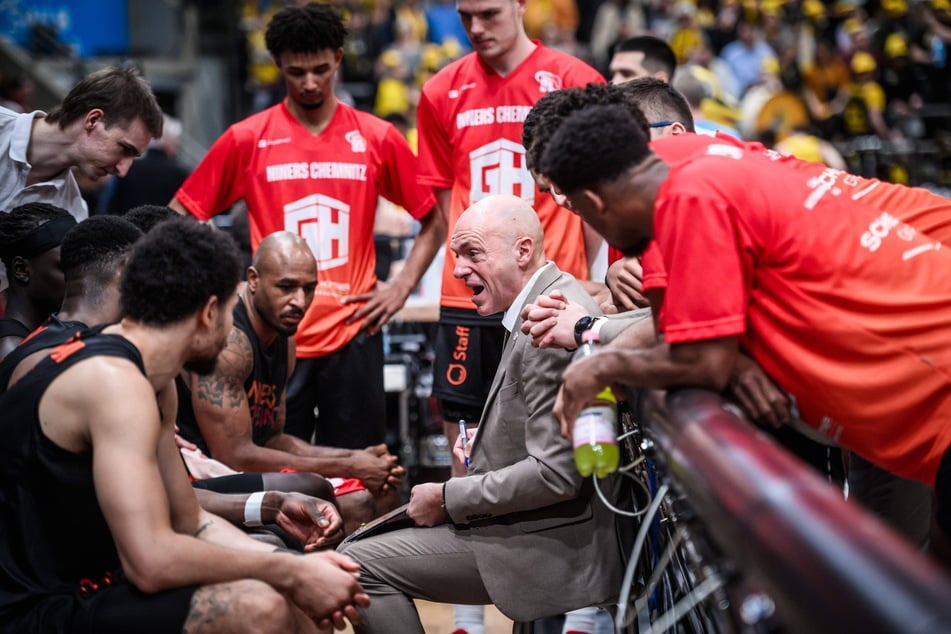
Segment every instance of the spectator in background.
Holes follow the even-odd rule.
[[[144,155],[132,163],[124,179],[113,178],[105,187],[99,198],[101,213],[120,215],[133,208],[142,205],[164,205],[171,199],[191,171],[177,160],[178,149],[182,134],[182,124],[178,119],[164,114],[163,135],[150,142]]]
[[[698,23],[697,16],[697,6],[689,0],[681,0],[674,5],[673,12],[676,19],[675,27],[668,41],[678,64],[686,63],[691,56],[693,51],[702,46],[704,37],[703,32]],[[672,74],[667,80],[668,82],[673,78]]]
[[[437,44],[444,45],[450,40],[454,40],[464,53],[471,50],[469,41],[453,0],[432,0],[425,11],[427,23],[427,35],[429,41]]]
[[[848,66],[831,43],[823,38],[816,41],[813,58],[805,63],[802,70],[804,88],[803,95],[811,116],[817,123],[827,136],[831,136],[836,127],[835,116],[841,113],[848,98],[847,91],[851,78]]]
[[[736,39],[725,46],[721,52],[720,56],[729,67],[737,81],[739,93],[737,97],[742,98],[748,88],[759,81],[764,60],[776,57],[776,53],[762,38],[757,26],[742,19],[737,25]]]
[[[612,84],[617,84],[643,77],[654,77],[668,83],[673,77],[677,66],[677,59],[671,47],[661,39],[648,35],[643,35],[624,40],[617,45],[612,56],[609,68],[610,80]]]
[[[886,96],[882,86],[877,81],[878,66],[872,54],[859,50],[853,55],[849,65],[852,72],[852,81],[848,88],[849,98],[845,105],[843,113],[843,123],[846,136],[853,137],[874,134],[883,139],[899,137],[901,132],[890,128],[885,120]]]
[[[590,47],[597,68],[605,72],[610,61],[611,49],[620,41],[625,40],[645,31],[645,23],[644,10],[639,2],[624,0],[605,0],[598,7],[594,17],[590,40]]]
[[[530,38],[541,40],[546,43],[563,38],[560,34],[569,33],[573,35],[577,28],[579,20],[578,9],[574,0],[527,0],[524,18],[524,23],[526,31]]]
[[[726,133],[737,138],[741,138],[740,132],[731,126],[709,119],[704,115],[702,107],[704,100],[709,98],[706,85],[693,72],[694,66],[685,66],[676,75],[671,85],[674,90],[680,93],[687,103],[693,118],[694,128],[697,133],[713,135],[718,131]],[[640,105],[646,116],[650,116],[644,104]]]

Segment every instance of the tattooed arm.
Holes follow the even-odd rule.
[[[396,464],[396,457],[388,454],[384,445],[358,450],[314,446],[279,432],[264,446],[255,445],[252,438],[252,420],[244,385],[253,368],[253,352],[247,334],[233,327],[226,345],[219,355],[215,371],[208,376],[191,376],[192,406],[202,434],[214,458],[239,471],[272,472],[287,468],[308,472],[318,473],[327,477],[354,477],[363,480],[373,493],[398,484],[403,469]],[[293,357],[293,347],[289,352]]]

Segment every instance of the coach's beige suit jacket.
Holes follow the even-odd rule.
[[[562,373],[571,360],[571,353],[563,349],[533,349],[530,338],[520,333],[521,318],[508,338],[470,453],[469,477],[452,479],[445,485],[446,508],[462,539],[469,539],[487,592],[501,612],[516,621],[526,621],[586,606],[613,602],[619,590],[623,567],[616,523],[631,525],[631,520],[613,515],[597,497],[590,479],[582,479],[574,466],[572,444],[560,435],[559,424],[552,412]],[[591,314],[600,314],[598,307],[574,278],[559,271],[551,262],[545,266],[528,295],[527,303],[556,289],[587,308]],[[599,481],[610,500],[618,496],[614,477]]]

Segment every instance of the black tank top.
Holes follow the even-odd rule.
[[[255,333],[243,301],[239,299],[233,313],[234,325],[247,336],[253,353],[253,365],[251,373],[244,383],[252,424],[252,440],[257,445],[262,446],[279,432],[277,418],[282,396],[287,382],[288,340],[286,336],[278,335],[269,348],[265,348]],[[180,375],[176,380],[179,405],[178,422],[180,435],[196,445],[207,455],[213,457],[201,435],[192,407],[192,392]]]
[[[11,337],[11,336],[26,337],[30,332],[29,328],[18,320],[11,318],[2,317],[0,320],[0,338]]]
[[[27,336],[23,341],[0,362],[0,395],[6,390],[10,379],[17,366],[21,361],[35,352],[46,349],[65,342],[72,336],[86,327],[79,321],[62,321],[54,314],[48,318],[46,322]]]
[[[30,609],[35,601],[54,594],[76,595],[85,586],[102,583],[102,579],[118,570],[120,562],[111,534],[99,506],[93,485],[91,452],[75,453],[62,448],[44,436],[38,418],[39,401],[52,381],[78,362],[96,356],[115,356],[130,360],[145,374],[141,356],[133,344],[121,336],[97,334],[86,331],[59,346],[19,382],[0,397],[0,437],[3,441],[0,445],[0,622]],[[102,398],[121,398],[121,395],[102,395]]]

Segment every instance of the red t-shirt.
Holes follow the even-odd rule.
[[[394,126],[368,114],[339,103],[330,122],[318,135],[311,134],[282,103],[228,127],[175,196],[195,216],[204,221],[242,199],[248,205],[252,247],[256,249],[262,238],[276,231],[287,230],[302,236],[313,250],[318,263],[318,284],[314,301],[296,335],[298,357],[324,356],[341,348],[359,332],[360,324],[343,323],[360,305],[339,303],[342,296],[370,291],[376,283],[373,226],[379,195],[405,208],[414,218],[421,218],[436,204],[431,189],[418,183],[415,156]]]
[[[796,400],[804,421],[892,472],[932,484],[940,461],[951,440],[951,251],[893,215],[847,199],[849,194],[799,169],[771,161],[766,155],[735,150],[734,156],[707,156],[673,165],[654,203],[654,232],[669,275],[661,326],[666,341],[673,344],[740,335],[742,347]]]
[[[860,201],[872,208],[889,212],[929,236],[946,244],[951,244],[951,201],[922,188],[914,188],[858,176],[817,163],[806,161],[768,149],[759,143],[741,141],[731,136],[719,132],[714,136],[697,134],[669,135],[650,142],[651,150],[662,160],[668,163],[677,163],[706,152],[711,145],[728,145],[762,153],[772,160],[797,169],[856,201]],[[642,256],[643,290],[666,287],[666,275],[660,253],[652,243]]]
[[[579,217],[555,204],[549,195],[539,192],[525,164],[525,150],[521,144],[522,124],[529,109],[546,93],[563,88],[605,82],[599,73],[576,58],[537,44],[536,50],[516,69],[504,78],[487,66],[475,52],[451,64],[431,78],[423,88],[417,116],[419,134],[420,182],[433,187],[451,189],[446,256],[443,272],[441,305],[472,310],[472,290],[453,277],[454,259],[448,245],[456,219],[474,202],[493,194],[509,194],[521,197],[535,208],[545,232],[545,255],[562,269],[580,279],[588,278],[582,223]]]

